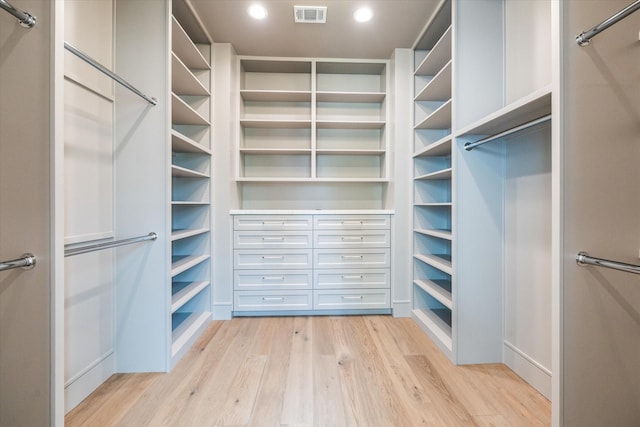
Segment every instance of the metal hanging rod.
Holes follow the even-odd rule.
[[[601,32],[625,18],[634,12],[640,9],[640,0],[636,1],[617,13],[604,21],[588,30],[585,31],[576,36],[576,42],[581,46],[585,46],[589,44],[592,38]]]
[[[36,25],[37,21],[36,17],[28,13],[28,12],[17,9],[5,0],[0,0],[0,8],[6,11],[17,18],[20,25],[26,28],[31,28]]]
[[[617,270],[623,271],[635,274],[640,274],[640,265],[636,265],[619,262],[600,258],[592,257],[586,252],[580,251],[576,256],[576,261],[578,265],[582,266],[589,265],[593,265],[607,268]]]
[[[0,271],[4,271],[13,269],[17,268],[28,267],[33,267],[36,263],[36,259],[33,254],[27,253],[20,258],[12,260],[4,261],[0,261]]]
[[[550,114],[515,127],[509,129],[495,135],[490,136],[471,143],[466,143],[464,146],[465,150],[470,151],[476,147],[500,138],[544,122],[550,120],[552,116]]]
[[[136,94],[154,106],[157,105],[157,100],[154,98],[146,95],[119,76],[87,55],[65,41],[63,46],[69,51],[101,72]]]
[[[88,245],[69,249],[66,249],[64,255],[66,257],[92,252],[105,249],[127,245],[150,240],[156,240],[158,236],[155,232],[150,232],[148,235],[131,238],[102,243]]]

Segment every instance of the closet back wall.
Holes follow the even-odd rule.
[[[65,163],[65,246],[115,237],[114,198],[114,100],[113,81],[69,52],[65,51],[65,76],[64,89],[65,111],[64,119]],[[65,258],[65,408],[71,409],[98,385],[115,372],[114,357],[114,321],[113,252],[108,250]],[[91,2],[65,1],[65,40],[107,67],[113,70],[113,0],[100,0]]]

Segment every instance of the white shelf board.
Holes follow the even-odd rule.
[[[194,255],[190,256],[176,256],[172,257],[171,276],[174,277],[179,274],[209,259],[209,255]]]
[[[437,171],[427,174],[415,177],[414,180],[444,180],[451,179],[452,177],[452,168],[448,168],[438,171]]]
[[[181,321],[177,328],[172,331],[172,336],[171,357],[174,358],[178,356],[182,349],[190,347],[190,345],[196,337],[200,335],[201,330],[206,326],[207,322],[211,317],[211,312],[195,312],[193,313],[174,313],[173,316],[185,317]]]
[[[316,91],[316,102],[330,102],[353,103],[380,103],[386,98],[386,92],[344,92],[322,91]]]
[[[201,178],[209,178],[209,175],[200,172],[185,168],[180,166],[172,165],[171,170],[172,176],[177,177]]]
[[[389,178],[364,178],[358,177],[354,178],[344,177],[319,177],[315,178],[309,177],[304,178],[290,177],[238,177],[235,181],[242,182],[256,182],[270,183],[274,182],[307,183],[324,183],[328,182],[343,183],[389,183]]]
[[[435,313],[431,310],[427,309],[414,309],[412,312],[412,317],[426,334],[430,336],[439,347],[451,358],[453,348],[451,327],[445,322]]]
[[[210,205],[210,202],[206,201],[184,201],[174,200],[170,203],[175,206],[181,205],[188,206],[206,206]]]
[[[172,291],[171,313],[173,313],[195,297],[199,293],[207,287],[211,283],[208,281],[197,281],[193,282],[173,282],[172,287],[180,290]]]
[[[248,101],[273,102],[311,102],[312,96],[311,91],[289,91],[267,90],[241,90],[240,93],[243,100]]]
[[[452,63],[450,60],[441,71],[435,75],[422,89],[415,97],[415,101],[445,101],[451,99],[452,89]]]
[[[437,229],[414,229],[414,232],[421,234],[430,236],[446,240],[452,240],[452,234],[451,230]]]
[[[414,203],[414,206],[419,207],[450,207],[452,206],[452,202],[429,202],[427,203]]]
[[[316,127],[319,129],[382,129],[386,125],[385,121],[378,120],[364,121],[333,120],[328,120],[316,119]]]
[[[549,114],[551,113],[551,87],[547,86],[539,90],[514,102],[495,112],[490,114],[470,125],[456,132],[456,137],[475,135],[480,135],[485,136],[494,135]]]
[[[189,138],[177,131],[172,129],[171,131],[172,145],[172,152],[199,153],[203,153],[211,156],[211,150],[208,148]]]
[[[444,65],[452,59],[452,27],[450,26],[437,42],[421,63],[416,66],[415,75],[433,75],[443,68]]]
[[[245,128],[259,128],[282,129],[298,129],[311,128],[311,120],[271,120],[245,119],[241,119],[240,122],[241,126]]]
[[[172,79],[172,91],[181,95],[204,96],[208,96],[210,95],[209,91],[176,55],[175,53],[172,53],[172,71],[171,75]]]
[[[209,228],[200,228],[198,229],[190,229],[172,230],[171,237],[171,241],[174,241],[206,233],[210,231]]]
[[[452,113],[452,103],[450,99],[431,114],[429,115],[415,126],[416,129],[451,129]]]
[[[451,282],[447,280],[414,280],[414,285],[418,287],[427,293],[446,307],[451,310],[453,305],[452,302],[452,294],[447,288],[451,289]]]
[[[275,155],[298,154],[310,154],[312,150],[310,149],[304,149],[282,148],[240,148],[240,153],[243,154]]]
[[[173,16],[172,19],[172,49],[189,69],[210,69],[210,65],[198,49],[193,43],[185,31]]]
[[[449,255],[423,254],[414,254],[414,258],[415,258],[447,274],[452,275],[453,273],[451,261]]]
[[[316,149],[316,153],[319,155],[374,155],[374,156],[378,155],[382,155],[386,154],[386,150],[382,149]]]
[[[452,135],[450,134],[436,141],[417,152],[412,157],[434,157],[451,156],[452,139]]]
[[[172,123],[175,125],[198,125],[209,126],[210,122],[200,115],[200,114],[174,93],[172,93]]]

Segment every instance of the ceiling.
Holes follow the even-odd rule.
[[[213,40],[218,43],[231,43],[239,55],[349,58],[390,59],[394,48],[411,48],[442,0],[214,0],[190,0],[193,6]],[[318,6],[328,6],[326,24],[294,24],[293,5]],[[368,6],[374,11],[373,19],[366,23],[356,23],[352,13],[360,6]],[[246,11],[254,3],[261,3],[268,11],[268,17],[261,21],[251,18]]]

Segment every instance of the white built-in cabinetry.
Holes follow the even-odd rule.
[[[452,33],[450,5],[440,12],[431,28],[421,39],[414,52],[414,144],[413,167],[413,244],[414,269],[412,317],[428,331],[445,353],[451,356],[453,349],[452,326],[452,285],[453,281],[452,244],[453,237],[452,216],[453,209],[452,180],[454,172],[452,166]]]
[[[211,178],[212,174],[211,151],[211,47],[210,43],[196,43],[175,14],[171,18],[171,167],[171,303],[170,307],[171,325],[171,355],[172,365],[180,357],[211,319],[211,226],[212,221],[211,204]]]
[[[234,212],[234,311],[236,315],[277,313],[320,313],[335,312],[390,313],[391,260],[390,245],[391,216],[387,214],[346,214],[337,212],[280,214],[253,212]]]
[[[414,318],[455,363],[504,362],[549,397],[551,380],[551,136],[550,129],[551,99],[551,20],[552,2],[452,1],[446,3],[418,43],[415,53],[414,151]],[[490,142],[468,151],[465,146],[486,138],[492,138]],[[510,131],[523,125],[522,130]]]
[[[387,209],[384,191],[390,179],[388,129],[388,60],[360,60],[242,57],[238,58],[239,88],[239,119],[236,174],[236,181],[240,184],[242,209]]]

